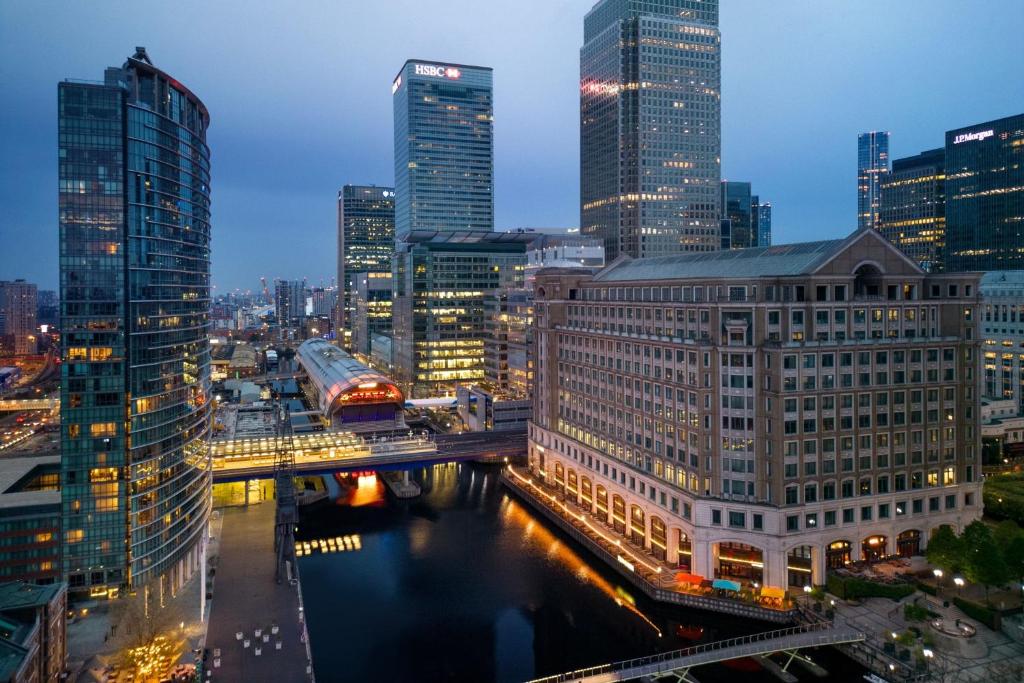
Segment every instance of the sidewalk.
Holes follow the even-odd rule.
[[[224,509],[214,593],[206,646],[209,652],[206,666],[212,681],[244,681],[258,683],[308,682],[312,680],[312,668],[306,644],[306,633],[298,588],[285,582],[278,584],[275,580],[276,555],[273,548],[275,505],[269,502],[248,507]]]

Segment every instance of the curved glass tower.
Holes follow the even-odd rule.
[[[157,585],[161,592],[173,592],[200,566],[211,502],[207,437],[210,420],[209,327],[210,281],[210,168],[206,134],[210,119],[204,104],[182,84],[154,66],[142,47],[121,68],[106,69],[104,83],[64,82],[59,84],[59,178],[62,364],[62,498],[64,521],[64,572],[72,590],[98,594],[115,588]]]

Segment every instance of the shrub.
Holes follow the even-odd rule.
[[[999,630],[1001,626],[1001,616],[999,612],[979,604],[965,600],[959,597],[954,597],[953,602],[960,609],[968,616],[978,621],[988,627],[994,630]]]
[[[937,587],[921,582],[917,583],[917,589],[929,595],[933,596],[937,596],[938,592]]]
[[[829,592],[841,598],[853,600],[871,597],[882,597],[899,600],[913,593],[915,589],[911,584],[882,584],[855,577],[842,577],[834,574],[828,576],[827,587]]]
[[[929,617],[930,612],[925,608],[915,604],[909,603],[904,605],[904,618],[909,621],[923,621]]]

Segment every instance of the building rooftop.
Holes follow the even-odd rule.
[[[600,282],[615,282],[662,279],[783,277],[809,274],[837,253],[849,241],[842,239],[709,252],[685,253],[653,258],[637,259],[621,257],[596,274],[594,280]]]
[[[0,583],[0,612],[17,609],[32,608],[45,605],[54,599],[65,587],[61,582],[47,585],[40,585],[19,581],[11,581]]]
[[[313,338],[301,343],[296,356],[315,387],[320,398],[320,408],[325,416],[336,410],[336,403],[347,393],[355,389],[373,387],[379,384],[389,389],[398,397],[396,401],[400,404],[404,402],[400,391],[389,378],[377,371],[370,368],[339,348],[320,338]]]
[[[19,487],[26,484],[34,477],[47,469],[58,470],[60,463],[60,455],[49,455],[45,456],[0,458],[0,511],[29,506],[60,505],[60,490],[23,490]]]
[[[1004,271],[989,271],[984,273],[981,278],[980,287],[983,292],[1005,288],[1015,288],[1024,287],[1024,270],[1008,270]]]
[[[439,231],[429,230],[413,230],[400,237],[400,241],[408,243],[442,243],[446,244],[461,243],[518,243],[527,244],[535,240],[538,235],[534,233],[518,232],[497,232],[480,230]]]

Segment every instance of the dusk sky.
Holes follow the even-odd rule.
[[[206,103],[211,114],[213,269],[216,292],[258,288],[258,277],[308,278],[311,284],[327,283],[335,271],[337,190],[344,184],[393,184],[391,80],[408,57],[494,67],[496,230],[525,226],[577,226],[579,221],[578,72],[583,20],[592,0],[457,0],[294,2],[188,1],[137,3],[0,0],[0,279],[25,278],[49,289],[57,286],[56,88],[62,78],[101,80],[105,66],[120,66],[137,45],[145,46],[155,65],[182,81]],[[856,134],[871,129],[889,130],[893,158],[941,146],[945,130],[1024,112],[1024,0],[721,0],[723,178],[752,181],[755,193],[774,204],[775,243],[846,235],[856,227]]]

